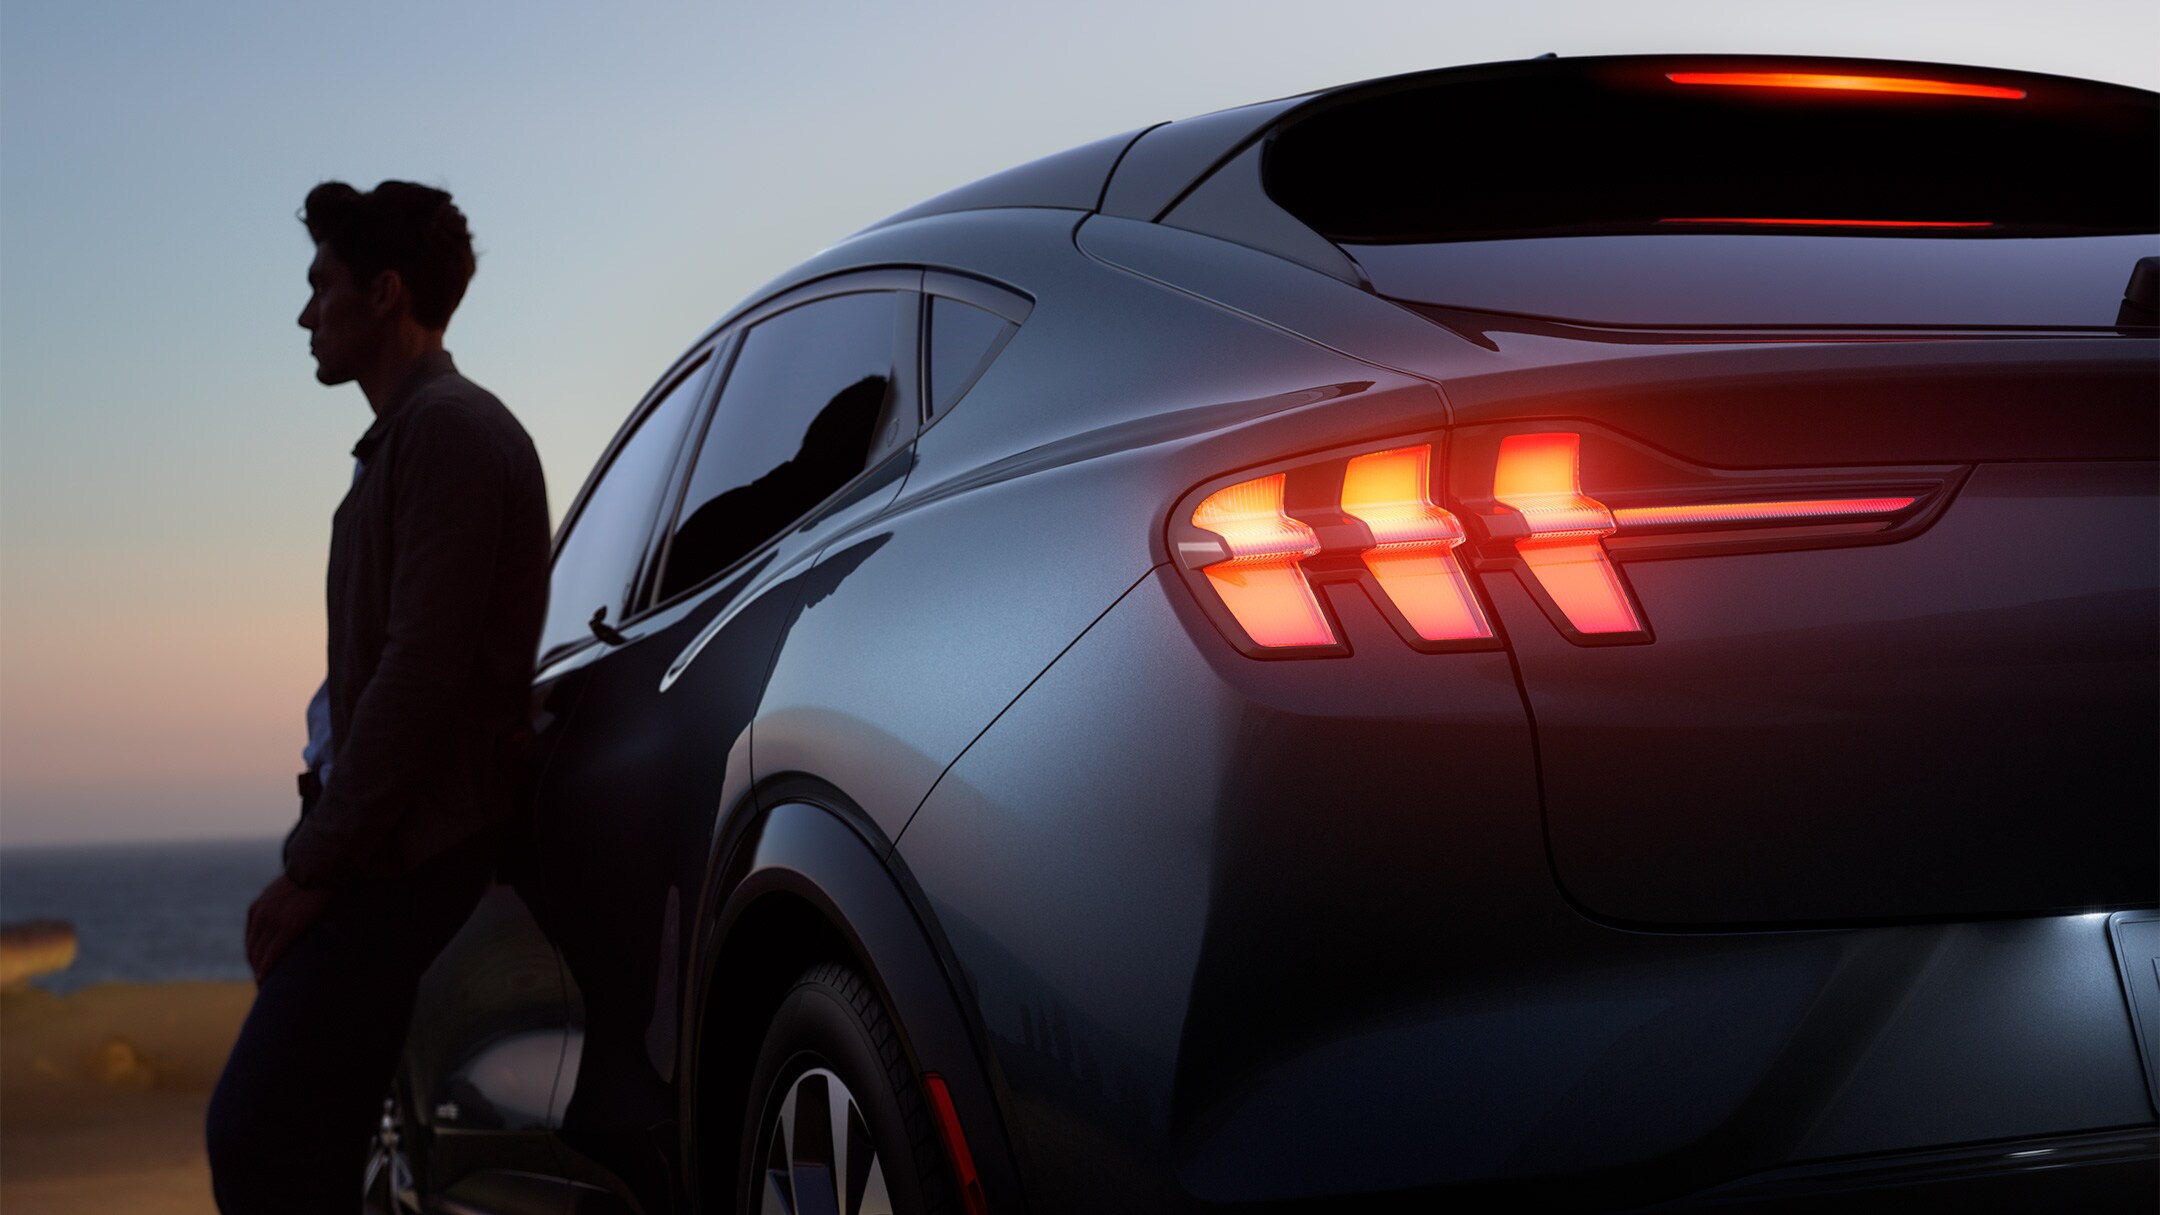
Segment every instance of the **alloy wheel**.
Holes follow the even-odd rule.
[[[835,1212],[839,1215],[892,1215],[893,1209],[879,1155],[860,1106],[842,1080],[830,1070],[814,1067],[797,1077],[769,1123],[760,1130],[764,1164],[758,1209],[761,1215],[809,1215],[813,1212]]]
[[[363,1183],[364,1210],[370,1215],[418,1215],[422,1210],[409,1151],[404,1144],[401,1115],[395,1096],[385,1097],[378,1129],[371,1140],[369,1157]]]

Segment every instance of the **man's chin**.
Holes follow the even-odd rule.
[[[315,371],[318,382],[326,386],[333,386],[349,382],[356,378],[350,373],[319,362]]]

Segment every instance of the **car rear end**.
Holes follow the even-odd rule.
[[[1401,90],[1339,102],[1282,131],[1269,153],[1272,194],[1350,253],[1381,293],[1501,356],[1440,373],[1451,403],[1446,495],[1465,523],[1464,556],[1494,600],[1536,722],[1555,876],[1587,912],[1638,928],[1736,928],[2077,913],[2150,904],[2155,892],[2156,718],[2155,267],[2160,129],[2152,94],[2056,78],[1896,64],[1691,59],[1610,61]],[[1449,181],[1413,160],[1378,155],[1405,144],[1448,148]],[[1336,187],[1359,164],[1381,164],[1364,192]]]
[[[1123,891],[1091,925],[1149,998],[1085,992],[1100,965],[997,960],[1030,940],[1084,953],[1083,935],[982,927],[984,902],[949,896],[956,949],[1019,1008],[1004,1052],[1022,1131],[1175,1177],[1161,1193],[1213,1205],[1389,1196],[1584,1206],[2149,1208],[2153,1192],[2160,704],[2160,464],[2156,464],[2155,98],[2140,91],[2016,73],[1846,61],[1674,58],[1506,64],[1356,87],[1285,109],[1153,220],[1090,220],[1079,243],[1095,257],[1434,385],[1316,401],[1180,445],[1162,498],[1160,566],[1072,647],[951,770],[902,844],[935,884],[941,852],[990,847],[987,869],[1039,848]],[[1073,1150],[1041,1146],[1036,1175],[1083,1194]],[[1098,1074],[1110,1057],[1156,1061],[1166,1086]],[[1072,732],[1123,697],[1114,726]]]

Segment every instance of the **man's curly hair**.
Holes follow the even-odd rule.
[[[467,220],[445,191],[409,182],[391,180],[363,193],[342,182],[324,182],[309,191],[299,216],[314,242],[328,245],[361,285],[369,284],[384,270],[397,270],[409,295],[414,319],[428,329],[443,330],[461,300],[477,264]]]

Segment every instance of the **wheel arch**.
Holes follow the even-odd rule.
[[[725,817],[696,922],[680,1053],[682,1150],[687,1186],[700,1197],[730,1183],[750,1074],[768,1022],[796,976],[819,961],[849,962],[871,983],[895,1020],[917,1074],[936,1073],[946,1081],[988,1200],[999,1212],[1024,1209],[996,1076],[971,993],[919,889],[875,823],[839,791],[820,781],[798,776],[767,781],[754,791],[749,811]],[[699,1149],[714,1136],[729,1147],[724,1153]]]

